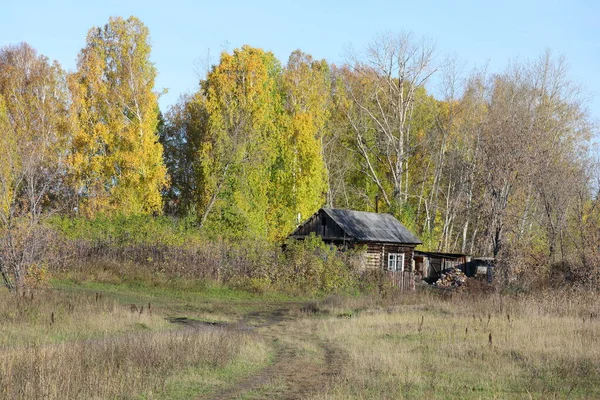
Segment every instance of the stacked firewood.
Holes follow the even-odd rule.
[[[454,267],[444,271],[436,282],[434,282],[434,285],[441,288],[453,288],[462,286],[466,283],[467,279],[466,275],[458,268]]]

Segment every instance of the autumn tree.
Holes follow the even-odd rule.
[[[328,184],[327,183],[326,205],[331,208],[346,208],[363,209],[374,200],[370,198],[369,191],[356,184],[355,178],[361,179],[363,176],[359,168],[360,158],[354,148],[354,140],[346,113],[350,101],[345,90],[345,82],[343,78],[348,69],[331,66],[331,100],[329,108],[329,115],[322,140],[323,157],[327,172]]]
[[[394,34],[388,33],[378,37],[368,46],[365,60],[353,55],[346,67],[345,89],[351,102],[346,111],[355,139],[355,146],[362,159],[363,172],[378,188],[382,198],[389,208],[398,208],[409,199],[409,180],[411,148],[410,143],[414,128],[413,124],[414,112],[419,98],[418,94],[435,69],[432,63],[433,46],[426,40],[415,41],[409,33]]]
[[[431,120],[428,124],[420,123],[420,130],[414,133],[416,138],[412,160],[413,187],[418,188],[412,195],[417,202],[416,209],[417,226],[422,239],[430,249],[441,251],[458,251],[467,252],[468,246],[473,246],[478,232],[478,227],[473,225],[476,215],[473,211],[477,205],[476,191],[477,187],[478,158],[482,122],[486,114],[485,85],[480,84],[486,79],[483,73],[476,71],[470,76],[463,75],[461,67],[454,57],[445,61],[441,67],[438,91],[440,100],[429,101],[424,105],[430,110],[424,114]]]
[[[73,185],[80,198],[80,205],[85,214],[93,214],[99,211],[118,211],[124,213],[149,213],[161,210],[161,190],[167,183],[166,169],[163,160],[162,147],[158,141],[157,132],[158,113],[157,94],[153,91],[156,69],[150,60],[149,30],[139,19],[132,17],[125,19],[113,16],[105,26],[92,28],[88,34],[85,47],[79,55],[77,72],[70,77],[70,87],[73,94],[73,110],[77,118],[78,126],[73,143],[72,165],[74,170]]]
[[[495,77],[491,95],[491,101],[482,139],[482,162],[486,162],[488,171],[483,177],[485,203],[488,207],[488,229],[492,255],[497,256],[503,248],[507,235],[512,235],[516,239],[530,236],[536,232],[532,228],[537,228],[544,232],[550,261],[554,260],[556,246],[566,224],[566,218],[573,196],[564,186],[566,182],[575,183],[578,169],[578,154],[584,150],[588,138],[586,118],[578,104],[578,97],[564,75],[563,67],[546,56],[530,66],[515,64],[504,74]]]
[[[292,230],[298,216],[306,218],[319,209],[325,202],[325,195],[327,191],[327,173],[323,155],[323,142],[325,135],[326,124],[329,118],[330,108],[331,84],[328,64],[323,60],[313,60],[311,56],[298,50],[292,53],[282,75],[282,86],[286,115],[284,130],[278,137],[279,167],[272,183],[272,193],[280,200],[272,202],[271,210],[280,210],[282,217],[276,223],[286,231]]]
[[[164,193],[166,202],[165,206],[167,212],[182,215],[189,213],[195,205],[197,193],[198,163],[198,152],[207,132],[208,114],[205,107],[205,103],[200,94],[182,96],[177,103],[169,109],[163,121],[159,126],[159,138],[164,150],[164,157],[170,180],[170,186]]]
[[[63,181],[67,171],[67,160],[71,129],[68,111],[69,97],[64,73],[58,64],[51,62],[25,43],[15,46],[9,46],[0,50],[0,161],[0,251],[0,269],[5,285],[20,292],[24,289],[24,280],[28,270],[39,267],[39,253],[41,242],[38,237],[40,220],[46,215],[60,207],[63,199]]]
[[[201,226],[208,223],[217,232],[251,233],[260,237],[266,237],[268,228],[266,217],[269,201],[268,195],[270,186],[271,168],[277,155],[275,138],[280,128],[279,121],[283,110],[278,91],[277,79],[282,67],[272,53],[245,45],[231,54],[222,53],[219,64],[214,66],[200,86],[208,115],[207,132],[200,145],[198,157],[198,193],[197,210]]]
[[[562,57],[556,58],[547,50],[531,67],[530,85],[534,102],[534,120],[532,124],[539,160],[533,171],[535,193],[539,199],[543,217],[541,225],[546,234],[548,257],[550,263],[562,262],[565,258],[565,243],[569,217],[577,201],[576,191],[587,186],[581,178],[587,166],[588,143],[593,129],[582,103],[581,89],[568,78],[566,60]],[[565,190],[566,181],[575,191]]]
[[[571,268],[569,272],[575,275],[575,279],[589,287],[596,288],[600,280],[600,224],[600,162],[589,160],[579,177],[585,183],[576,186],[575,199],[572,216],[569,220],[568,241],[572,248],[572,258],[568,264]]]
[[[195,170],[198,176],[197,190],[199,219],[202,226],[211,225],[210,231],[228,232],[232,234],[251,233],[256,236],[277,239],[284,237],[293,229],[299,216],[308,217],[324,204],[327,190],[327,174],[323,154],[323,140],[329,115],[331,93],[329,67],[323,59],[319,61],[299,51],[293,52],[285,69],[273,55],[260,49],[245,46],[230,53],[223,53],[219,63],[213,67],[201,85],[201,91],[194,96],[194,104],[204,110],[206,118],[202,130]],[[192,119],[200,116],[186,115]]]

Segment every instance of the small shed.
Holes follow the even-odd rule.
[[[289,237],[297,239],[304,239],[312,233],[322,238],[325,243],[330,243],[340,247],[352,248],[358,246],[366,246],[366,259],[364,265],[365,269],[401,272],[413,270],[413,260],[414,248],[422,242],[391,214],[366,212],[342,209],[322,208],[299,226]]]
[[[493,272],[495,261],[494,257],[474,257],[469,261],[467,263],[465,273],[470,277],[485,278],[489,284],[493,279]]]
[[[415,261],[415,268],[418,274],[422,275],[422,278],[428,281],[435,281],[440,277],[443,271],[452,268],[458,268],[467,274],[467,264],[470,260],[470,257],[464,254],[456,253],[433,252],[421,251],[415,251],[414,257]]]

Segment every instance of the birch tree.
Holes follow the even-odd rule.
[[[282,75],[282,88],[287,115],[285,140],[280,144],[281,160],[286,166],[281,170],[286,171],[289,191],[280,186],[279,182],[274,182],[274,193],[279,193],[282,200],[289,204],[283,226],[287,230],[293,228],[297,215],[308,217],[318,210],[325,202],[325,195],[327,191],[327,173],[323,155],[323,143],[326,124],[329,118],[330,108],[331,84],[328,64],[323,60],[313,60],[311,56],[298,50],[292,53]]]
[[[41,242],[37,236],[41,219],[61,205],[51,199],[60,195],[67,170],[67,160],[71,129],[68,111],[69,97],[64,73],[58,64],[51,62],[28,45],[24,43],[16,46],[9,46],[0,50],[0,272],[6,286],[19,292],[23,291],[28,270],[39,267],[39,253]]]
[[[434,47],[425,39],[416,42],[408,32],[398,34],[385,34],[376,38],[367,49],[365,60],[353,55],[346,66],[350,72],[345,89],[353,103],[347,112],[355,138],[357,149],[363,160],[365,173],[379,189],[383,199],[389,207],[401,205],[409,199],[409,164],[411,152],[410,143],[412,131],[413,115],[417,99],[417,93],[435,71],[433,64]],[[376,163],[384,164],[386,169],[377,171]],[[385,180],[389,180],[390,188],[386,187]]]
[[[277,155],[275,140],[282,111],[281,101],[276,101],[279,92],[277,81],[281,68],[273,54],[250,46],[245,46],[230,53],[222,53],[219,64],[213,67],[206,80],[201,83],[202,95],[208,115],[207,132],[200,145],[198,167],[198,190],[197,209],[200,225],[211,224],[211,230],[241,234],[250,232],[260,237],[266,237],[269,231],[266,215],[269,206],[270,168]]]
[[[150,60],[149,30],[141,21],[134,17],[127,18],[113,17],[105,26],[92,28],[88,34],[85,47],[79,54],[77,72],[70,77],[70,87],[73,94],[73,112],[77,116],[78,126],[74,140],[72,163],[74,171],[74,185],[81,202],[80,206],[85,213],[93,214],[99,211],[117,211],[128,214],[157,212],[161,210],[161,190],[167,183],[166,169],[163,160],[163,151],[157,137],[158,110],[157,95],[154,91],[154,82],[157,72]]]

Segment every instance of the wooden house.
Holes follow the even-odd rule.
[[[381,270],[392,272],[412,272],[414,248],[422,242],[391,214],[355,211],[351,210],[322,208],[299,226],[289,237],[297,239],[304,239],[312,233],[322,238],[325,243],[330,243],[339,247],[352,248],[359,246],[366,246],[366,256],[364,264],[364,269]]]

